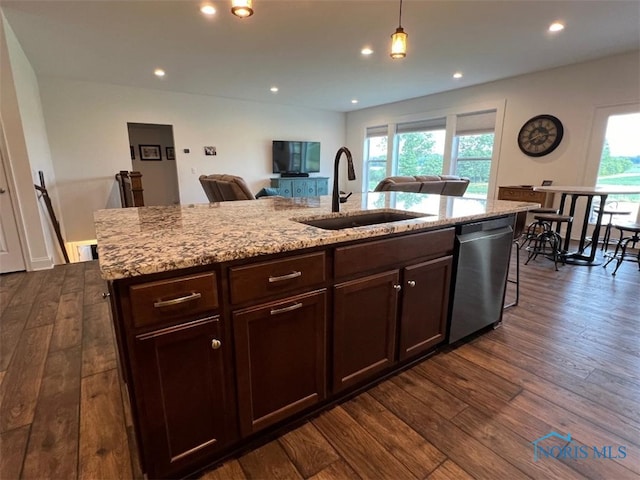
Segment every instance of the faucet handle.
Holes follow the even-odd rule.
[[[341,196],[339,199],[340,203],[346,203],[348,199],[352,194],[354,192],[350,192],[349,194],[345,196]],[[346,193],[341,191],[340,193],[342,194]]]

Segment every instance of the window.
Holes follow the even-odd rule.
[[[500,142],[500,134],[493,134],[501,131],[503,106],[497,105],[483,108],[470,108],[464,113],[440,111],[425,119],[420,119],[414,115],[404,117],[402,122],[390,122],[386,125],[367,128],[364,148],[363,177],[363,191],[373,191],[381,179],[387,176],[444,175],[457,175],[471,178],[470,184],[465,196],[485,199],[494,188],[497,167],[494,155],[494,142]],[[391,138],[387,132],[394,132]]]
[[[364,164],[365,170],[365,183],[366,191],[373,191],[379,182],[387,176],[387,153],[388,149],[387,144],[388,140],[387,131],[387,125],[383,126],[367,128],[364,150],[365,154],[365,160]]]
[[[454,150],[455,166],[456,165],[454,174],[463,177],[467,177],[471,180],[465,196],[481,198],[487,198],[488,192],[488,185],[490,176],[494,137],[494,133],[482,133],[484,134],[462,135],[456,137],[456,147]]]
[[[396,130],[396,163],[395,174],[411,176],[420,175],[439,175],[443,173],[446,119],[442,118],[431,120],[398,124]]]
[[[640,138],[638,134],[640,130],[640,112],[618,115],[612,115],[608,117],[605,139],[601,154],[596,186],[631,186],[640,188]],[[632,214],[613,216],[613,221],[627,221],[634,222],[638,218],[640,202],[640,194],[629,194],[625,195],[609,195],[607,203],[614,203],[613,207],[617,210],[630,211]]]

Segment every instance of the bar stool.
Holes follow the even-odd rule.
[[[617,210],[617,202],[611,202],[606,204],[602,212],[604,216],[605,215],[609,215],[609,220],[606,226],[602,242],[603,242],[601,249],[603,251],[607,251],[610,239],[611,229],[613,225],[612,223],[612,219],[614,215],[630,215],[632,212],[629,210]],[[594,210],[595,213],[599,214],[600,210],[598,206]]]
[[[609,255],[609,260],[602,266],[605,267],[615,259],[617,262],[616,266],[611,276],[615,276],[618,269],[624,260],[626,255],[627,257],[631,256],[627,253],[627,249],[630,243],[631,243],[633,249],[640,240],[640,224],[636,223],[630,223],[626,224],[615,224],[612,226],[620,231],[620,238],[617,243],[615,251],[613,255]],[[638,252],[637,260],[640,271],[640,249]],[[625,232],[629,232],[629,235],[625,236]]]
[[[537,216],[534,216],[534,222],[531,222],[527,227],[522,236],[523,240],[522,246],[529,246],[537,236],[545,231],[550,230],[551,224],[548,222],[541,220],[537,220]],[[558,210],[551,208],[538,208],[527,211],[530,213],[535,214],[557,214]]]
[[[562,238],[558,232],[552,228],[555,222],[559,227],[561,223],[570,223],[574,220],[572,216],[562,215],[555,213],[542,213],[533,216],[540,226],[541,224],[544,230],[535,237],[535,242],[533,246],[528,246],[527,250],[529,253],[525,266],[531,260],[536,258],[540,254],[552,256],[554,263],[555,270],[558,271],[557,263],[560,258],[564,265],[564,259],[562,256]]]

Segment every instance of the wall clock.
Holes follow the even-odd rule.
[[[529,156],[536,157],[540,157],[550,153],[558,147],[563,137],[563,126],[560,120],[554,116],[545,114],[536,116],[528,120],[522,127],[519,132],[517,140],[520,148],[522,152]]]

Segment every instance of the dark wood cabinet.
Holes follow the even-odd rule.
[[[338,284],[334,288],[333,349],[333,391],[337,392],[374,376],[378,372],[392,365],[394,361],[399,281],[399,272],[394,270]]]
[[[138,419],[140,423],[143,447],[142,451],[149,478],[169,477],[213,453],[236,439],[234,423],[235,403],[228,390],[224,356],[225,350],[231,347],[222,343],[219,317],[214,316],[138,335],[134,339],[133,357]]]
[[[448,256],[403,268],[403,282],[400,325],[399,359],[403,360],[423,353],[444,341],[446,334],[446,326],[448,311],[449,293],[452,265],[452,256]]]
[[[238,404],[241,433],[247,435],[280,421],[321,401],[326,397],[326,289],[291,297],[279,301],[239,310],[233,313],[234,337],[237,374]]]
[[[533,190],[533,186],[526,186],[522,185],[520,186],[500,186],[498,192],[498,200],[505,200],[526,202],[539,203],[541,207],[550,208],[553,206],[553,202],[554,196],[553,192],[545,192]]]

